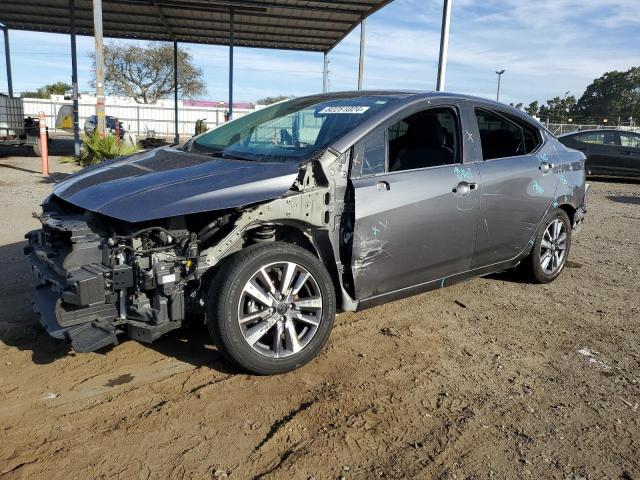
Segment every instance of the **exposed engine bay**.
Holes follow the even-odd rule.
[[[329,235],[338,236],[343,203],[345,180],[342,170],[347,163],[346,158],[327,151],[324,160],[330,162],[329,175],[338,179],[340,194],[336,195],[336,182],[328,179],[318,159],[301,166],[298,177],[289,191],[281,198],[249,206],[210,212],[197,213],[137,223],[123,221],[81,208],[53,195],[44,202],[42,214],[34,214],[42,224],[42,228],[26,234],[29,244],[25,249],[38,282],[33,307],[40,313],[41,321],[51,336],[67,339],[78,352],[93,351],[118,342],[118,333],[149,344],[169,331],[180,328],[187,317],[203,314],[209,288],[219,262],[229,254],[255,243],[282,240],[305,245],[332,261],[336,272],[340,269],[340,251],[333,252]]]

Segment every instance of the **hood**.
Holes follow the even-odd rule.
[[[219,159],[164,147],[121,159],[117,159],[84,169],[56,185],[53,191],[54,195],[82,208],[129,222],[135,222],[228,208],[238,207],[279,197],[289,190],[297,177],[298,163],[270,163]]]

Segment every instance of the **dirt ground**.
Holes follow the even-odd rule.
[[[53,186],[39,175],[37,158],[0,157],[0,272],[0,478],[156,479],[267,478],[277,479],[476,478],[640,479],[640,183],[591,181],[588,221],[575,239],[568,266],[556,282],[546,286],[523,284],[514,274],[495,275],[396,302],[359,313],[339,315],[327,349],[316,360],[300,370],[282,376],[257,378],[232,369],[209,342],[204,329],[197,325],[148,345],[127,341],[103,353],[75,354],[40,330],[29,303],[30,272],[22,255],[23,233],[37,225],[31,214]],[[53,163],[54,179],[62,179],[72,166]]]

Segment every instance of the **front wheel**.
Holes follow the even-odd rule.
[[[548,283],[554,280],[561,272],[569,255],[571,244],[571,222],[566,212],[561,209],[555,209],[549,212],[545,219],[543,228],[538,234],[533,245],[532,250],[525,264],[528,273],[532,280],[538,283]]]
[[[249,247],[230,258],[217,274],[209,293],[208,301],[207,324],[212,337],[224,350],[231,360],[246,370],[263,375],[283,373],[293,370],[307,363],[319,353],[327,341],[335,319],[336,303],[335,292],[331,278],[322,263],[308,251],[298,246],[282,242],[270,242]]]

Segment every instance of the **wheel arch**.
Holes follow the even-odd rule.
[[[557,208],[558,208],[564,211],[568,216],[570,221],[570,225],[573,226],[575,213],[576,213],[576,208],[574,208],[571,204],[567,203],[562,203],[564,204],[559,204]]]
[[[301,221],[292,221],[280,220],[282,221],[267,222],[255,225],[254,228],[260,228],[260,226],[269,225],[275,228],[275,240],[295,244],[307,250],[320,260],[327,270],[332,280],[337,300],[339,305],[341,304],[341,284],[332,244],[327,230],[316,227]]]

